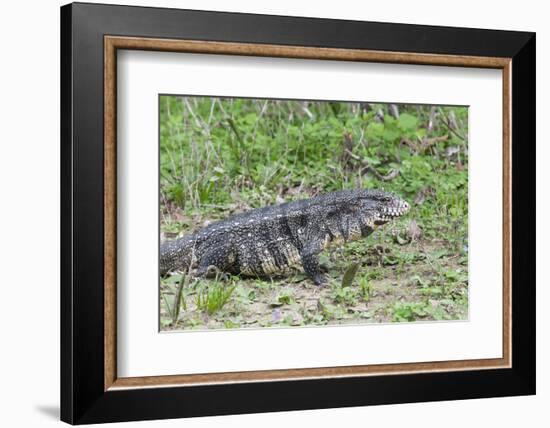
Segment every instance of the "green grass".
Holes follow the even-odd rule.
[[[196,306],[198,310],[204,311],[210,315],[211,315],[221,310],[228,301],[235,289],[235,285],[229,286],[223,283],[213,282],[208,288],[199,291],[196,295]]]
[[[227,281],[205,280],[203,292],[191,281],[180,293],[180,306],[173,306],[178,293],[178,274],[161,281],[161,328],[231,328],[263,326],[457,319],[467,318],[468,202],[468,110],[462,107],[398,105],[399,116],[394,114],[388,105],[330,102],[313,102],[161,96],[160,101],[160,198],[162,239],[169,239],[194,231],[208,223],[244,210],[346,188],[382,188],[396,193],[411,203],[412,209],[406,217],[382,228],[367,240],[351,243],[323,254],[322,261],[327,267],[330,285],[321,290],[311,285],[300,272],[289,277],[266,280],[238,278]],[[348,280],[345,275],[354,264],[358,268]]]

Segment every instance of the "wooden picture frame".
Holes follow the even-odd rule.
[[[73,424],[349,406],[529,394],[535,393],[535,189],[535,35],[529,33],[240,14],[84,4],[76,4],[61,7],[61,130],[62,254],[61,333],[61,419]],[[503,358],[375,365],[122,378],[116,372],[116,51],[120,49],[431,65],[501,69],[503,77],[503,291]]]

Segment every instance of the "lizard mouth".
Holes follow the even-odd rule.
[[[410,205],[405,201],[398,199],[383,207],[379,216],[376,222],[386,222],[390,221],[407,213],[410,209]]]

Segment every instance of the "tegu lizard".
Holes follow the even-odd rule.
[[[365,189],[354,189],[327,193],[308,199],[299,200],[247,211],[216,222],[191,234],[178,239],[162,242],[160,249],[160,275],[178,269],[187,271],[196,268],[195,276],[204,276],[211,266],[228,273],[258,276],[266,276],[288,273],[292,268],[302,267],[307,276],[317,285],[325,284],[326,278],[319,267],[318,254],[330,246],[367,237],[375,228],[407,213],[409,209],[409,204],[393,194],[379,190]]]

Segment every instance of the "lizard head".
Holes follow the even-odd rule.
[[[365,220],[369,223],[375,225],[381,225],[405,214],[409,211],[410,207],[408,203],[394,194],[378,190],[364,189],[366,190],[360,190],[358,199],[362,209],[361,211],[365,214]]]

